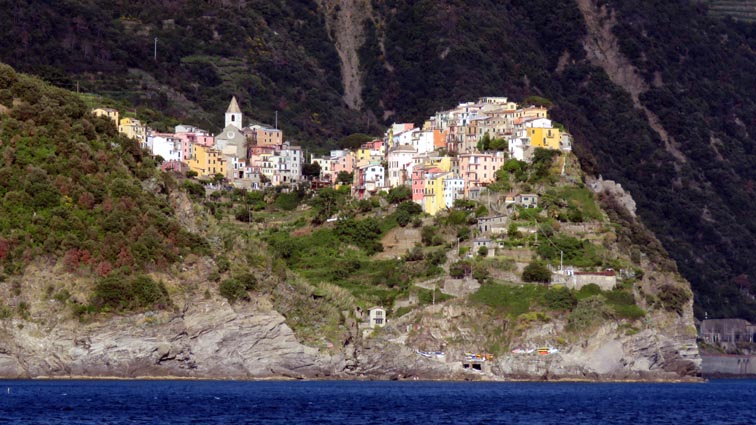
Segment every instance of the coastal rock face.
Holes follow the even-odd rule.
[[[8,337],[0,359],[0,375],[9,377],[68,376],[166,376],[236,378],[289,377],[317,376],[328,371],[329,356],[319,356],[317,350],[299,344],[290,328],[285,325],[283,316],[274,311],[247,307],[236,310],[226,303],[208,302],[187,306],[180,315],[158,314],[143,314],[126,317],[114,317],[103,323],[82,325],[74,321],[62,323],[50,330],[38,324],[16,320],[5,322],[4,332]]]
[[[105,322],[84,325],[74,320],[58,323],[53,329],[34,322],[15,319],[2,322],[2,344],[0,348],[0,376],[8,378],[61,377],[176,377],[232,379],[297,378],[399,379],[412,377],[454,379],[462,367],[429,360],[418,356],[407,347],[378,341],[349,347],[341,353],[330,355],[299,343],[282,315],[271,309],[263,300],[238,307],[219,301],[208,301],[186,305],[180,314],[163,313],[113,317]]]
[[[17,319],[4,321],[0,332],[3,336],[0,346],[0,376],[8,378],[55,377],[171,377],[249,379],[272,378],[419,379],[506,379],[673,380],[697,376],[700,370],[700,359],[694,338],[686,329],[684,316],[670,325],[679,332],[663,334],[650,327],[632,335],[622,335],[616,324],[603,325],[583,340],[563,346],[558,353],[546,355],[509,353],[495,358],[481,373],[462,369],[463,350],[459,347],[448,346],[445,361],[422,357],[406,344],[406,334],[395,338],[402,321],[375,336],[363,339],[355,336],[354,341],[335,354],[328,354],[299,343],[283,317],[262,300],[238,307],[216,300],[205,301],[185,305],[181,313],[140,314],[126,317],[118,316],[103,322],[84,325],[74,320],[59,323],[53,327]],[[474,316],[476,312],[457,305],[428,307],[428,312],[438,319],[423,321],[424,343],[429,344],[454,337],[464,339],[473,337],[463,320]],[[522,338],[543,341],[561,334],[565,323],[555,322],[529,328]],[[659,316],[651,319],[663,321],[670,318]]]
[[[561,350],[557,353],[542,355],[536,353],[524,354],[511,354],[497,360],[493,367],[494,373],[515,377],[528,378],[540,377],[547,380],[560,379],[617,380],[674,380],[694,377],[700,373],[700,360],[694,338],[679,339],[661,335],[651,330],[644,330],[632,336],[618,337],[616,326],[602,326],[589,340]]]

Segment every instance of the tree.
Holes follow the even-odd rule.
[[[551,273],[544,263],[535,261],[527,265],[523,271],[522,276],[523,281],[528,282],[532,282],[549,283],[551,280]]]
[[[399,204],[397,208],[397,212],[402,211],[406,212],[408,215],[413,216],[422,213],[422,207],[418,204],[414,202],[410,201],[405,201]]]
[[[520,237],[521,235],[518,229],[518,227],[516,223],[513,222],[509,224],[507,234],[510,239],[514,239]]]
[[[491,141],[491,139],[488,132],[486,132],[479,140],[477,144],[477,147],[478,151],[482,152],[486,151],[490,149]]]
[[[507,149],[508,148],[508,144],[506,140],[502,138],[496,138],[492,140],[491,140],[489,144],[489,148],[492,150],[502,151]]]
[[[305,164],[302,168],[302,175],[307,178],[311,180],[314,178],[319,178],[321,170],[321,167],[319,163],[315,162],[313,163]]]
[[[345,196],[344,194],[331,188],[323,188],[317,192],[316,196],[311,199],[310,204],[315,211],[315,216],[313,219],[313,224],[320,224],[324,222],[340,209],[343,204]]]
[[[387,198],[388,201],[393,204],[397,204],[403,201],[411,200],[412,196],[411,187],[404,185],[400,185],[389,190]]]
[[[355,133],[342,138],[339,141],[339,146],[343,149],[356,149],[360,147],[364,143],[374,140],[374,137],[366,134],[359,133]]]
[[[544,107],[549,108],[552,106],[553,102],[549,99],[538,96],[533,95],[528,97],[523,100],[523,105],[541,106]]]
[[[212,181],[213,184],[219,184],[225,181],[225,177],[223,174],[219,173],[218,173],[213,176]]]
[[[337,183],[346,184],[351,184],[353,181],[353,173],[348,172],[344,171],[340,171],[337,175]]]
[[[483,257],[487,256],[489,251],[487,247],[485,246],[480,246],[478,250],[478,255]]]

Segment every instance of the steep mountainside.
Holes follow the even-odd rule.
[[[0,377],[175,376],[211,378],[346,378],[509,379],[673,380],[696,379],[700,372],[689,283],[680,276],[661,245],[635,218],[632,198],[614,183],[585,176],[572,152],[537,149],[530,164],[510,159],[495,184],[518,191],[533,190],[543,195],[538,206],[513,206],[494,194],[482,202],[462,200],[434,217],[423,216],[408,187],[393,188],[388,194],[358,201],[349,196],[349,188],[284,191],[274,186],[263,191],[211,190],[181,174],[160,172],[153,157],[140,149],[135,141],[118,135],[109,119],[92,116],[79,97],[0,64],[0,156],[3,160],[0,213]],[[472,250],[478,220],[494,212],[509,222],[508,232],[489,250]],[[489,354],[482,373],[462,368],[469,351]],[[572,278],[561,270],[562,260],[582,270],[604,270]],[[379,329],[371,329],[365,312],[383,305]],[[400,233],[417,241],[406,249],[397,248]],[[445,359],[438,359],[424,350],[447,352]],[[389,256],[376,255],[393,243]],[[548,348],[535,354],[535,346]]]
[[[284,130],[296,140],[320,145],[348,133],[379,131],[378,121],[419,121],[451,103],[484,95],[505,95],[517,100],[536,94],[554,101],[553,116],[574,134],[577,153],[587,171],[619,181],[633,194],[644,222],[655,232],[695,288],[697,316],[756,318],[755,282],[756,234],[754,171],[756,32],[755,25],[710,17],[707,2],[684,1],[524,0],[460,2],[444,1],[372,0],[370,7],[360,2],[269,1],[176,1],[167,3],[84,0],[60,2],[0,2],[0,59],[69,88],[104,93],[161,109],[218,129],[216,118],[231,94],[236,94],[254,119],[271,122],[277,109]],[[157,61],[152,57],[157,36]],[[726,2],[712,2],[712,9]]]

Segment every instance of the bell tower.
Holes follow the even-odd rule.
[[[225,124],[224,128],[230,125],[234,126],[240,130],[243,128],[242,119],[242,113],[236,99],[234,95],[231,101],[225,114]]]

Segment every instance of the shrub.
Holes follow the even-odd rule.
[[[369,255],[383,251],[383,247],[380,241],[381,231],[379,224],[376,220],[372,219],[359,220],[349,219],[337,221],[335,232],[343,242],[354,244],[362,249]]]
[[[602,291],[598,285],[594,283],[591,283],[584,286],[579,290],[577,294],[579,298],[587,298],[591,296],[599,295]]]
[[[484,257],[488,255],[489,251],[487,247],[485,246],[480,246],[478,250],[478,255]]]
[[[406,227],[410,222],[411,220],[411,216],[407,212],[403,210],[399,210],[396,214],[396,220],[398,225],[402,227]]]
[[[413,262],[414,261],[420,261],[424,259],[424,257],[422,247],[418,246],[416,246],[409,250],[405,256],[405,261]]]
[[[217,268],[219,273],[223,273],[227,272],[230,268],[231,263],[230,262],[227,257],[223,256],[220,256],[216,261]]]
[[[98,309],[108,308],[115,310],[131,310],[149,307],[161,308],[171,303],[167,291],[162,282],[156,282],[148,276],[139,276],[132,278],[120,275],[110,275],[100,280],[95,286],[91,305]]]
[[[612,306],[613,311],[616,318],[621,319],[636,320],[641,318],[645,316],[646,312],[635,304],[631,305],[616,305]]]
[[[277,195],[274,202],[275,207],[281,210],[286,211],[291,211],[297,208],[300,199],[297,192],[284,193],[282,192]]]
[[[661,302],[664,309],[669,311],[673,311],[682,316],[685,304],[689,301],[690,297],[688,293],[685,289],[672,285],[668,284],[663,286],[659,290],[658,297]]]
[[[490,278],[490,273],[488,269],[485,264],[477,263],[472,266],[472,277],[477,280],[480,284],[487,282]]]
[[[254,290],[257,286],[257,281],[256,277],[252,274],[247,272],[248,273],[243,273],[237,276],[236,278],[244,287],[246,291]]]
[[[421,240],[424,245],[427,246],[439,245],[444,242],[438,243],[438,241],[436,228],[432,226],[423,226],[421,230]]]
[[[387,198],[388,202],[393,204],[397,204],[401,202],[411,200],[412,196],[412,192],[410,187],[405,185],[401,185],[393,188],[389,190]]]
[[[422,213],[422,207],[418,204],[414,202],[410,201],[404,201],[397,206],[397,211],[402,211],[406,212],[409,216],[414,216]]]
[[[441,249],[437,249],[426,254],[425,258],[427,262],[431,265],[437,266],[442,264],[446,262],[447,257],[445,251]]]
[[[470,273],[471,269],[469,264],[465,262],[459,261],[452,264],[449,269],[449,273],[452,278],[459,279],[463,278],[466,274]]]
[[[238,300],[249,300],[249,296],[246,289],[244,284],[237,279],[233,278],[224,280],[220,283],[219,288],[220,295],[227,299],[232,304]]]
[[[593,296],[579,301],[568,317],[568,323],[567,328],[572,331],[578,331],[590,328],[602,320],[611,316],[612,312],[601,297],[597,296]]]
[[[618,290],[612,290],[612,291],[604,293],[605,298],[606,298],[608,303],[612,305],[625,305],[623,306],[635,305],[635,302],[633,294],[629,292]]]
[[[457,230],[456,235],[458,239],[465,240],[469,239],[471,232],[470,228],[466,226],[461,226],[457,228]]]
[[[552,288],[545,293],[543,300],[546,307],[552,310],[570,310],[574,308],[578,302],[574,292],[566,288]]]
[[[551,280],[551,273],[547,267],[543,263],[539,262],[532,262],[527,265],[523,271],[522,276],[523,281],[528,282],[534,282],[549,283]]]
[[[246,206],[237,206],[234,211],[234,216],[236,220],[242,222],[247,223],[252,222],[252,218],[251,209]]]

